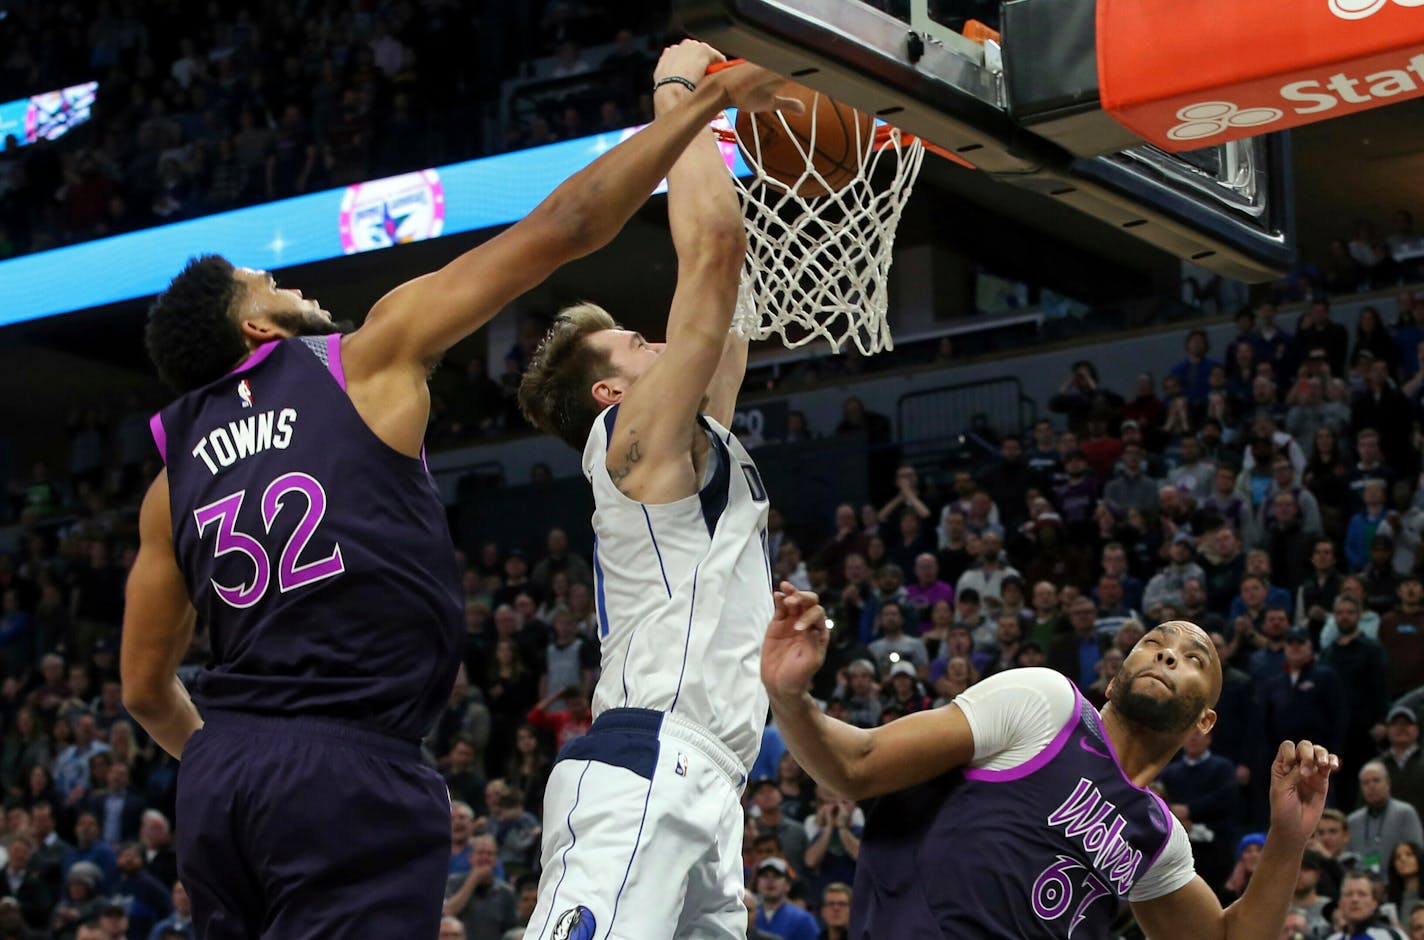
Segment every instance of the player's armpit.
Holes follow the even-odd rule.
[[[124,705],[164,750],[177,757],[191,733],[203,724],[193,704],[177,680],[175,673],[190,645],[196,616],[173,551],[167,472],[161,472],[146,494],[140,513],[140,547],[127,583],[120,660]]]
[[[1201,877],[1197,876],[1181,888],[1167,895],[1147,901],[1131,903],[1132,911],[1143,932],[1153,940],[1227,940],[1226,919],[1219,900]]]
[[[974,754],[973,733],[966,717],[958,707],[951,704],[939,708],[918,712],[870,731],[870,744],[865,754],[850,770],[856,792],[845,795],[857,800],[892,792],[926,782],[971,762]]]

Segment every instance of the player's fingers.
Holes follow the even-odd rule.
[[[1284,740],[1279,746],[1275,762],[1288,770],[1294,764],[1296,756],[1296,747],[1294,743],[1288,740]]]
[[[796,630],[805,630],[813,627],[818,628],[824,625],[825,617],[825,610],[819,605],[815,605],[799,616],[796,626]]]
[[[1303,739],[1296,744],[1295,752],[1296,761],[1300,768],[1302,776],[1310,776],[1316,771],[1315,758],[1315,746],[1307,739]]]
[[[797,591],[798,595],[806,606],[811,606],[819,603],[819,597],[814,591]]]

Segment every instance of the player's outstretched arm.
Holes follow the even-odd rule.
[[[695,357],[701,367],[711,362],[713,370],[704,392],[705,404],[692,402],[725,427],[731,427],[736,401],[746,370],[748,341],[729,331],[745,254],[745,223],[732,179],[716,140],[710,135],[691,144],[669,173],[668,209],[670,229],[678,260],[678,280],[669,316],[668,331],[669,349]],[[690,93],[683,86],[672,82],[655,91],[654,104],[659,110],[680,104]],[[695,379],[689,377],[685,383],[693,392]],[[690,425],[691,413],[681,426]],[[665,77],[660,69],[654,80]],[[725,255],[716,250],[725,247]]]
[[[190,645],[196,616],[173,551],[168,481],[165,470],[158,475],[144,499],[140,514],[140,547],[127,583],[120,661],[124,705],[146,731],[169,754],[178,759],[190,735],[204,724],[176,672]]]
[[[952,705],[917,713],[871,730],[858,728],[824,715],[809,694],[811,680],[824,661],[828,638],[825,615],[814,593],[796,590],[789,582],[783,582],[775,597],[775,613],[764,642],[761,671],[779,729],[791,753],[813,778],[855,801],[923,783],[971,761],[974,753],[973,733],[962,711]]]
[[[643,502],[665,502],[685,497],[698,488],[687,461],[697,414],[705,405],[714,418],[730,425],[731,415],[721,375],[738,386],[745,367],[745,344],[734,339],[725,370],[719,367],[724,359],[746,245],[744,223],[732,180],[711,131],[692,140],[668,174],[668,208],[670,229],[678,261],[678,278],[668,317],[665,350],[620,400],[618,418],[609,448],[608,465],[625,493]],[[695,83],[711,81],[716,76],[704,76],[707,66],[724,58],[705,44],[689,41],[668,50],[659,63],[653,78],[679,77]],[[653,101],[659,115],[680,109],[696,95],[680,84],[671,82],[656,89]],[[721,74],[734,74],[742,65]],[[735,386],[729,404],[735,405]]]
[[[1144,932],[1154,940],[1248,940],[1279,935],[1289,909],[1306,842],[1312,834],[1324,808],[1330,773],[1339,768],[1339,757],[1306,740],[1295,743],[1282,741],[1271,770],[1271,821],[1261,859],[1244,895],[1224,911],[1215,895],[1199,876],[1178,890],[1155,900],[1133,903],[1133,912]]]
[[[773,93],[785,80],[753,65],[709,76],[683,104],[657,117],[650,125],[564,182],[519,223],[432,273],[400,285],[376,303],[362,328],[343,342],[343,364],[348,382],[354,386],[373,376],[390,376],[392,381],[368,388],[366,398],[406,397],[412,387],[423,388],[426,373],[450,347],[485,324],[510,301],[540,283],[565,262],[589,254],[612,240],[694,138],[705,133],[709,121],[727,105],[766,111],[781,102]],[[413,413],[406,423],[423,432],[426,415]]]

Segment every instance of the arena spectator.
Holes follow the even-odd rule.
[[[955,593],[961,596],[968,590],[972,590],[982,599],[999,600],[1004,579],[1011,577],[1023,578],[1017,570],[1004,564],[1002,540],[996,533],[986,533],[979,540],[978,564],[961,575],[955,587]]]
[[[1185,532],[1178,532],[1171,540],[1167,548],[1168,562],[1148,583],[1144,589],[1142,605],[1149,618],[1159,622],[1165,618],[1158,615],[1165,604],[1180,610],[1183,604],[1183,589],[1188,579],[1203,579],[1204,573],[1200,566],[1194,562],[1195,546],[1191,535]]]
[[[497,844],[494,836],[486,834],[471,839],[471,867],[463,879],[447,896],[444,906],[444,915],[459,918],[470,940],[500,940],[504,933],[516,924],[514,889],[504,880],[496,876]]]
[[[909,602],[917,612],[919,624],[927,624],[930,620],[931,611],[936,604],[942,602],[952,604],[954,596],[954,587],[939,579],[939,563],[934,554],[927,552],[917,556],[914,566],[915,581],[906,587],[906,595]]]
[[[877,727],[880,723],[881,706],[874,665],[868,660],[856,660],[844,668],[844,679],[839,682],[832,696],[833,700],[844,704],[848,710],[847,721],[859,727],[866,728]]]
[[[1363,806],[1349,815],[1350,851],[1357,855],[1364,870],[1377,876],[1383,873],[1397,844],[1404,842],[1419,844],[1424,841],[1424,834],[1417,811],[1407,803],[1392,797],[1388,770],[1381,761],[1370,761],[1359,770],[1358,779]]]
[[[1288,739],[1318,741],[1335,753],[1339,753],[1344,743],[1347,718],[1344,694],[1339,676],[1327,665],[1316,662],[1309,631],[1295,626],[1285,636],[1285,670],[1266,677],[1257,689],[1259,720],[1251,724],[1254,740],[1254,758],[1250,765],[1252,779],[1267,780],[1276,745],[1271,743]]]
[[[1424,805],[1424,753],[1419,746],[1420,727],[1418,717],[1410,706],[1396,705],[1389,709],[1386,724],[1385,748],[1377,757],[1388,771],[1392,795],[1414,807],[1417,813]]]
[[[538,817],[526,810],[524,793],[510,787],[502,792],[496,805],[490,807],[490,818],[488,829],[494,836],[498,846],[497,855],[503,876],[507,881],[518,877],[537,865],[537,856],[542,829]]]
[[[535,704],[524,719],[533,726],[545,729],[553,735],[557,747],[561,748],[570,741],[587,733],[592,723],[589,695],[576,685],[555,690]],[[548,709],[557,701],[562,701],[563,710],[553,712]]]
[[[1331,320],[1329,300],[1320,299],[1312,302],[1297,328],[1296,339],[1296,359],[1304,359],[1317,352],[1323,353],[1332,375],[1343,376],[1346,371],[1346,362],[1349,351],[1349,337],[1344,328]]]
[[[1410,575],[1400,579],[1397,589],[1397,603],[1381,617],[1379,640],[1384,649],[1389,675],[1388,687],[1391,695],[1398,697],[1408,691],[1424,686],[1424,586],[1418,576]]]
[[[756,872],[756,884],[760,901],[754,926],[785,940],[816,940],[819,933],[815,918],[804,909],[789,901],[788,896],[791,885],[791,879],[786,862],[778,858],[768,858],[760,863]]]
[[[1294,928],[1293,936],[1323,936],[1330,931],[1329,921],[1324,914],[1325,907],[1333,902],[1332,898],[1319,892],[1319,888],[1326,861],[1323,854],[1308,848],[1303,855],[1301,866],[1292,900],[1293,912],[1298,919],[1293,926],[1289,916],[1286,925]]]
[[[1238,786],[1235,766],[1231,759],[1212,753],[1212,733],[1194,732],[1185,742],[1180,756],[1161,772],[1160,779],[1166,789],[1169,808],[1186,829],[1198,873],[1211,885],[1224,885],[1233,863],[1229,850],[1235,839]]]
[[[904,631],[905,623],[904,611],[899,603],[892,602],[881,605],[877,619],[877,638],[868,647],[880,675],[889,675],[892,665],[905,661],[915,668],[918,679],[924,679],[928,677],[929,659],[924,642],[916,637],[906,635]]]

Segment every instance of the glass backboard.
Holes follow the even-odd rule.
[[[1073,207],[1097,221],[1226,276],[1251,282],[1276,278],[1294,259],[1288,134],[1278,133],[1174,155],[1143,144],[1097,108],[1091,0],[1014,0],[1001,6],[976,0],[949,0],[934,5],[922,0],[675,0],[674,7],[685,30],[725,51],[773,69],[961,156],[989,178]],[[1001,41],[974,42],[960,34],[970,15],[1001,29]]]

